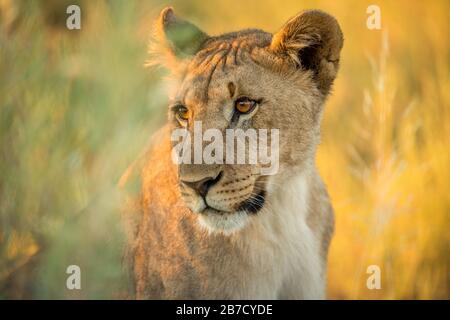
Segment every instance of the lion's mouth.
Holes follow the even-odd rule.
[[[218,214],[216,215],[230,214],[231,212],[219,210],[207,205],[204,210],[199,213],[204,214]]]
[[[212,214],[221,215],[232,214],[239,211],[244,212],[248,214],[256,214],[263,208],[265,201],[265,191],[261,190],[258,194],[253,195],[242,202],[238,205],[236,211],[227,211],[219,210],[213,207],[208,205],[205,200],[206,208],[199,213],[203,214]]]
[[[265,202],[265,192],[266,191],[262,190],[257,194],[253,195],[246,200],[241,203],[238,208],[238,211],[244,211],[250,214],[255,214],[259,212],[263,207]]]
[[[263,190],[258,193],[250,197],[238,205],[236,209],[232,211],[227,211],[219,210],[204,203],[204,209],[199,211],[199,221],[201,225],[211,232],[219,232],[228,235],[241,229],[248,223],[250,215],[258,213],[263,208],[265,201],[265,191]]]

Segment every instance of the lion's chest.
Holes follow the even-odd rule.
[[[246,258],[243,262],[242,286],[237,294],[244,298],[274,299],[279,298],[324,298],[324,279],[323,275],[324,261],[320,254],[320,244],[316,232],[309,227],[306,221],[309,208],[308,203],[308,186],[304,177],[300,176],[284,188],[283,194],[271,198],[267,210],[261,212],[254,224],[250,225],[247,236]]]

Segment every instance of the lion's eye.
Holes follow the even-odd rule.
[[[180,123],[184,123],[188,121],[190,117],[191,113],[189,109],[182,105],[177,105],[173,107],[172,106],[172,111],[173,111],[177,119]]]
[[[256,101],[243,97],[245,98],[239,98],[235,103],[235,108],[239,113],[244,114],[250,113],[256,107],[257,103]]]

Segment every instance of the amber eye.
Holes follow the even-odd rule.
[[[248,98],[239,98],[235,103],[235,108],[238,112],[242,114],[246,114],[252,111],[254,111],[253,110],[257,104],[257,102]]]
[[[189,109],[182,105],[177,105],[173,107],[172,108],[173,113],[174,111],[175,116],[179,122],[183,123],[188,121],[191,113]]]

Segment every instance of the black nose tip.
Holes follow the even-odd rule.
[[[183,183],[191,188],[197,192],[200,196],[205,197],[206,197],[207,194],[210,188],[217,183],[220,179],[222,175],[221,171],[215,178],[209,177],[202,179],[198,181],[190,182],[182,180]]]

